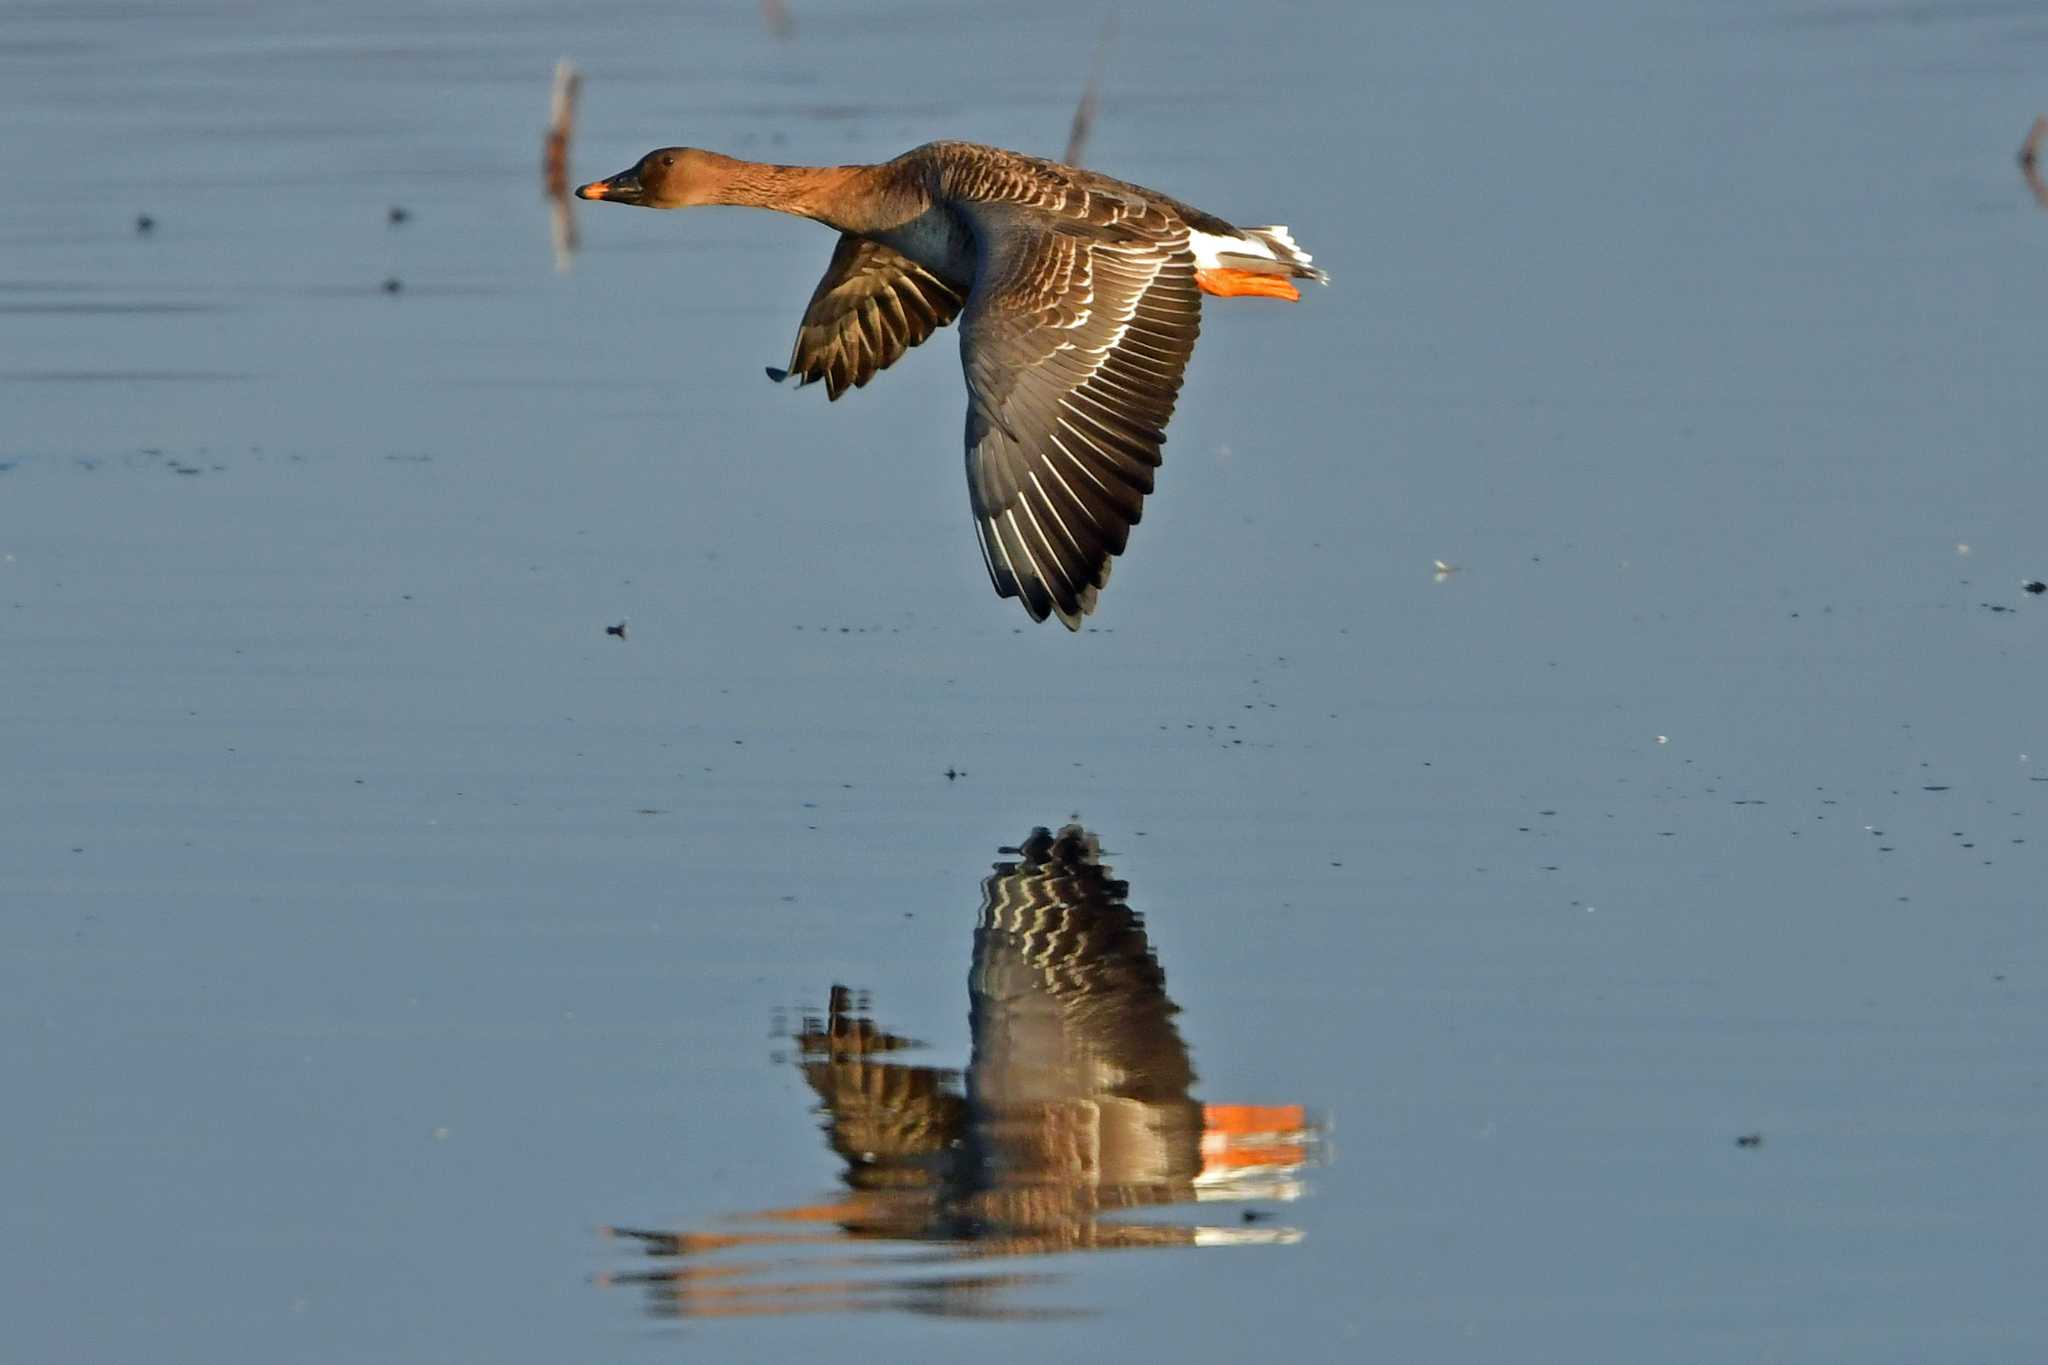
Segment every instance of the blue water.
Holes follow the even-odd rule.
[[[1286,222],[1336,280],[1292,306],[1249,300],[1210,307],[1154,499],[1087,632],[1034,626],[986,586],[958,473],[962,383],[944,334],[841,403],[768,386],[831,246],[816,226],[759,215],[575,206],[582,250],[557,270],[537,162],[555,60],[585,72],[572,171],[606,175],[662,142],[790,161],[878,160],[939,135],[1058,151],[1105,19],[1095,7],[793,4],[781,39],[754,6],[58,4],[0,16],[0,405],[0,1081],[7,1103],[6,1356],[31,1361],[356,1361],[942,1353],[993,1358],[2036,1361],[2048,1353],[2043,1222],[2048,603],[2020,586],[2048,574],[2041,344],[2048,223],[2013,161],[2044,94],[2048,17],[2037,5],[1604,5],[1117,9],[1087,162],[1245,223]],[[834,1199],[842,1171],[778,1025],[848,984],[933,1067],[965,1065],[976,918],[998,849],[1077,820],[1145,923],[1205,1103],[1303,1105],[1328,1129],[1292,1200],[1180,1207],[1167,1220],[1299,1230],[1295,1243],[1042,1256],[995,1264],[1018,1321],[934,1317],[929,1297],[733,1319],[659,1317],[624,1276],[655,1265],[599,1227],[724,1231],[734,1215]]]

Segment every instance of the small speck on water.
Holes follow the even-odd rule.
[[[384,280],[381,287],[383,292],[394,295],[402,291],[403,287],[402,281],[397,276],[390,276]]]
[[[1738,1136],[1735,1141],[1738,1148],[1751,1149],[1759,1148],[1763,1143],[1763,1137],[1761,1133],[1749,1133]]]
[[[403,207],[394,205],[387,211],[387,222],[392,225],[404,224],[410,218],[410,211]]]
[[[2041,595],[2048,592],[2048,583],[2041,580],[2028,580],[2022,584],[2024,592],[2034,595]]]
[[[139,214],[135,220],[135,229],[138,235],[147,235],[153,232],[156,226],[156,221],[150,214]]]

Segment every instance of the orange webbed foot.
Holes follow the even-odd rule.
[[[1285,276],[1234,268],[1215,268],[1195,271],[1195,280],[1202,292],[1221,297],[1256,296],[1298,301],[1301,295],[1289,278]]]

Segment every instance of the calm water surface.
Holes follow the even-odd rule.
[[[0,1080],[10,1101],[0,1257],[10,1359],[313,1362],[898,1356],[2024,1362],[2048,1356],[2044,1214],[2048,598],[2042,450],[2048,223],[2012,156],[2047,97],[2048,12],[2033,4],[1297,6],[1260,23],[1216,5],[1118,8],[1088,162],[1246,223],[1287,222],[1336,280],[1299,303],[1211,307],[1154,500],[1088,631],[1035,628],[987,589],[958,473],[962,381],[946,336],[840,403],[768,386],[831,244],[815,225],[723,210],[676,216],[576,205],[582,250],[558,270],[537,166],[551,68],[566,54],[586,73],[572,172],[605,175],[665,141],[785,161],[877,160],[938,135],[1058,151],[1105,15],[1093,7],[793,4],[781,39],[751,5],[57,3],[0,13],[0,404]]]

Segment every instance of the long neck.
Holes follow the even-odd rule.
[[[816,167],[779,165],[716,157],[714,175],[706,177],[698,203],[759,207],[813,219],[847,232],[868,233],[899,225],[923,209],[920,196],[889,173],[887,164]]]

